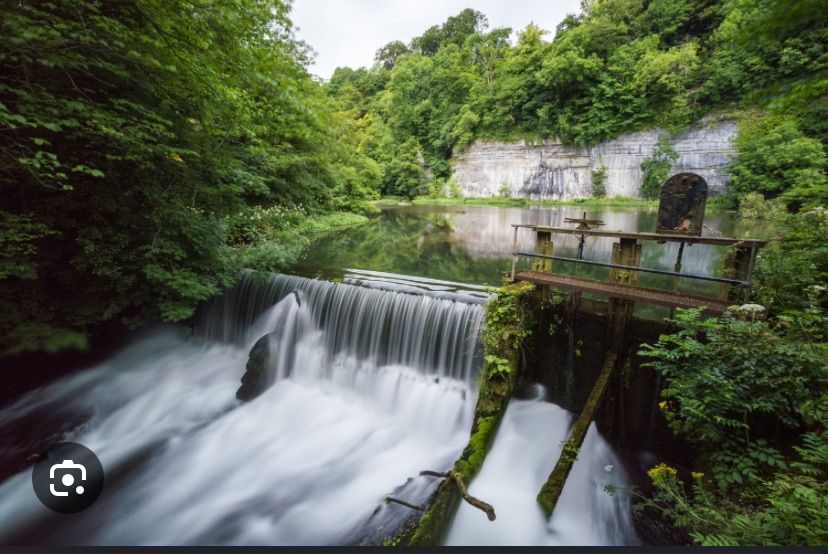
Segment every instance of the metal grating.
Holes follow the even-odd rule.
[[[683,293],[587,279],[572,276],[532,271],[516,271],[515,280],[529,282],[572,290],[593,293],[609,297],[665,306],[673,308],[698,308],[705,307],[706,312],[716,314],[722,313],[734,303],[719,299],[692,295]]]

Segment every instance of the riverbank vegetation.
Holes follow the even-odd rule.
[[[828,268],[828,211],[821,207],[787,218],[786,240],[772,244],[759,256],[754,301],[719,318],[704,318],[697,309],[679,313],[674,322],[677,329],[640,352],[666,380],[660,407],[671,429],[694,449],[696,468],[682,472],[663,464],[650,470],[654,494],[643,498],[639,508],[653,508],[665,515],[700,545],[824,545],[828,537],[828,321],[826,317]]]
[[[798,2],[743,0],[598,0],[585,2],[580,13],[563,19],[550,41],[547,32],[533,25],[519,31],[512,44],[513,29],[489,28],[485,14],[468,9],[431,28],[407,44],[395,40],[377,51],[376,64],[370,68],[338,68],[327,85],[328,93],[340,100],[364,133],[363,149],[381,168],[380,193],[410,198],[429,195],[435,182],[450,180],[450,157],[477,139],[537,141],[556,136],[569,145],[586,146],[628,132],[657,126],[665,130],[664,139],[706,117],[738,118],[741,129],[737,146],[743,156],[733,169],[736,192],[761,192],[767,196],[783,196],[792,205],[812,204],[825,201],[826,95],[826,16],[816,0]],[[653,198],[672,157],[668,144],[645,166],[645,193]]]
[[[300,243],[305,219],[338,210],[360,211],[373,193],[380,172],[375,162],[359,153],[359,130],[352,119],[343,115],[305,70],[309,49],[293,37],[288,4],[280,1],[235,0],[216,6],[201,3],[144,0],[121,3],[82,2],[72,3],[7,2],[2,6],[0,61],[0,255],[1,353],[84,346],[89,328],[116,318],[132,326],[156,319],[180,320],[190,316],[197,305],[236,280],[243,265],[284,260]],[[261,246],[261,242],[276,239],[276,245]]]

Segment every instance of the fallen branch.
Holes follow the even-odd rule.
[[[493,506],[469,494],[466,485],[460,476],[454,472],[444,473],[427,470],[420,473],[422,475],[432,476],[446,478],[452,478],[459,490],[464,500],[469,504],[485,513],[490,521],[495,521],[496,515]]]

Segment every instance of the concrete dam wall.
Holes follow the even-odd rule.
[[[462,152],[456,153],[452,162],[453,173],[461,188],[463,195],[469,197],[487,197],[500,195],[505,186],[513,197],[561,199],[587,198],[593,196],[592,183],[592,172],[602,166],[606,168],[605,195],[639,197],[642,177],[641,162],[651,157],[663,132],[660,128],[622,135],[589,148],[570,148],[555,140],[548,140],[536,145],[519,142],[490,142],[478,140]],[[672,169],[672,173],[691,172],[701,175],[708,183],[711,195],[727,194],[729,177],[727,167],[737,154],[733,142],[736,132],[736,121],[714,122],[704,122],[690,130],[674,136],[670,142],[679,155]]]

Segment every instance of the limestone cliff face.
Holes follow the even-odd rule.
[[[528,145],[522,141],[513,143],[477,141],[464,151],[456,154],[452,163],[453,173],[466,197],[485,197],[498,195],[504,186],[516,197],[563,199],[592,197],[592,172],[603,165],[606,169],[606,192],[608,196],[639,196],[642,173],[639,164],[652,155],[662,131],[654,129],[646,131],[622,135],[615,139],[600,143],[590,148],[570,148],[550,139],[539,145]],[[733,141],[736,131],[736,123],[732,121],[715,122],[704,122],[695,128],[673,137],[672,144],[679,156],[672,169],[672,173],[693,172],[705,177],[712,196],[727,193],[728,175],[725,170],[737,153]]]

